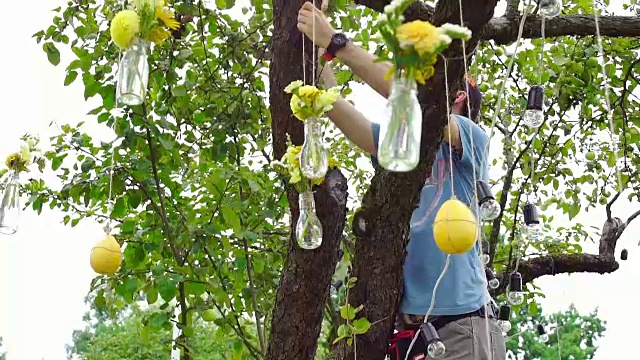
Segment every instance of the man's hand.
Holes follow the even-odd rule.
[[[305,2],[299,11],[297,28],[315,43],[314,44],[320,47],[325,48],[329,45],[332,37],[336,32],[320,9],[316,8],[311,2]]]

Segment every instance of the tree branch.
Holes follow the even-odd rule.
[[[558,254],[538,257],[525,261],[521,261],[519,265],[519,271],[522,276],[523,284],[528,283],[540,277],[547,275],[554,275],[564,273],[578,273],[576,272],[605,274],[614,272],[619,268],[619,264],[613,258],[605,256],[590,254]],[[496,296],[504,293],[508,284],[508,279],[500,279],[500,287],[491,295]]]
[[[545,37],[573,36],[591,36],[595,35],[595,21],[593,15],[569,15],[565,16],[559,16],[545,20]],[[607,37],[631,37],[640,36],[640,17],[618,16],[600,16],[599,23],[601,35]],[[508,44],[514,42],[517,38],[518,28],[521,16],[511,19],[506,16],[492,19],[483,30],[483,32],[481,36],[482,40],[493,40],[498,44]],[[541,23],[542,17],[538,16],[528,16],[523,31],[523,38],[527,38],[532,39],[541,37]]]

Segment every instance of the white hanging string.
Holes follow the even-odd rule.
[[[615,168],[617,179],[618,191],[623,191],[623,183],[620,168],[620,161],[618,151],[619,141],[617,141],[616,129],[613,111],[610,100],[610,89],[609,80],[606,71],[606,61],[600,32],[599,19],[599,12],[596,0],[592,0],[593,6],[598,51],[600,58],[600,62],[604,85],[604,98],[607,111],[607,116],[609,124],[610,136],[610,149],[613,151],[615,160]]]
[[[528,0],[527,4],[523,10],[523,12],[514,49],[509,61],[506,72],[502,80],[501,88],[497,95],[497,103],[493,115],[488,137],[488,142],[484,150],[482,167],[484,167],[484,161],[488,161],[488,156],[486,156],[490,147],[491,141],[493,137],[493,133],[497,124],[498,114],[500,113],[502,106],[503,94],[506,88],[507,81],[511,74],[513,66],[523,34],[525,22],[530,9],[531,0]]]

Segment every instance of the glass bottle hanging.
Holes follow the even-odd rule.
[[[299,202],[300,214],[296,226],[296,236],[298,244],[301,248],[308,250],[315,249],[321,245],[322,239],[322,226],[316,214],[313,194],[310,190],[299,195]]]
[[[554,17],[560,14],[562,10],[563,6],[562,0],[539,0],[539,11],[542,16],[549,18]]]
[[[117,102],[131,106],[141,105],[145,100],[148,83],[149,73],[148,54],[150,43],[140,38],[136,38],[125,52],[120,62],[118,71],[117,94]]]
[[[415,168],[419,162],[422,125],[422,111],[417,96],[417,85],[413,79],[402,76],[394,79],[388,104],[390,108],[391,116],[387,125],[381,128],[377,158],[380,165],[389,171],[404,172],[409,171]]]
[[[328,157],[327,152],[322,142],[322,136],[321,121],[317,118],[308,118],[305,122],[304,128],[305,132],[305,140],[300,155],[300,165],[302,174],[309,179],[320,179],[324,177],[328,169]]]
[[[8,235],[12,235],[17,232],[20,213],[19,184],[19,171],[9,171],[0,182],[0,193],[2,197],[0,204],[0,234]]]

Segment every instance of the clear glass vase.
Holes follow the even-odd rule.
[[[18,228],[20,212],[19,185],[19,174],[17,171],[13,171],[6,174],[0,181],[0,193],[2,197],[0,204],[0,234],[8,235],[12,235],[16,233]]]
[[[328,156],[322,140],[322,125],[320,120],[316,118],[310,118],[305,121],[305,140],[300,155],[300,160],[301,172],[306,178],[314,180],[323,178],[328,170]]]
[[[377,158],[380,165],[389,171],[404,172],[409,171],[415,168],[419,162],[422,125],[422,111],[417,96],[417,86],[414,80],[403,77],[399,77],[394,80],[388,104],[391,115],[387,125],[381,127]]]
[[[302,249],[310,250],[318,248],[322,242],[322,226],[316,214],[313,193],[310,191],[299,194],[299,202],[300,214],[296,226],[296,236],[298,244]]]
[[[140,105],[143,103],[146,96],[149,74],[148,54],[150,43],[142,39],[136,38],[125,52],[120,62],[118,71],[117,94],[117,103],[132,106]]]

